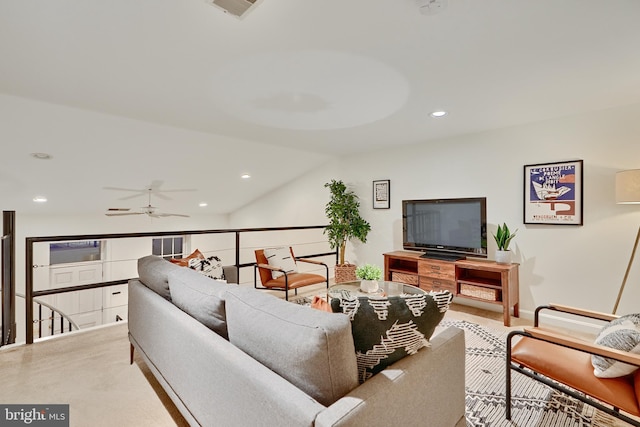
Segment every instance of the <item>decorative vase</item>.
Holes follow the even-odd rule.
[[[502,264],[511,264],[511,251],[509,250],[497,250],[495,254],[495,258],[497,263]]]
[[[377,280],[366,280],[362,279],[360,285],[360,289],[364,292],[371,293],[375,292],[379,289],[379,285]]]
[[[357,268],[355,264],[341,264],[343,265],[336,264],[334,271],[334,279],[335,283],[340,283],[356,281],[357,279],[355,273]]]

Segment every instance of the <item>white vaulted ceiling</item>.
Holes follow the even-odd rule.
[[[67,209],[103,211],[123,195],[102,191],[105,186],[139,188],[162,179],[166,188],[198,188],[179,202],[195,204],[212,181],[225,186],[217,212],[229,212],[336,156],[500,128],[640,102],[640,0],[447,0],[445,9],[434,15],[420,14],[417,0],[264,0],[240,20],[201,0],[0,0],[0,134],[3,154],[0,175],[3,209],[34,210],[31,198],[41,187],[53,203],[46,208],[59,213]],[[43,151],[55,156],[51,161],[32,160],[28,153]],[[450,114],[438,120],[429,117],[430,112],[443,109]],[[245,171],[258,178],[250,184],[238,178]],[[285,158],[289,167],[273,167]]]

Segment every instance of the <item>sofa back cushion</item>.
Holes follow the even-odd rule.
[[[228,337],[224,302],[223,295],[227,289],[236,285],[229,285],[224,282],[212,279],[188,268],[179,268],[178,270],[170,272],[168,276],[168,282],[172,301],[176,306],[202,323],[226,339]]]
[[[173,271],[179,270],[182,268],[177,265],[175,265],[158,256],[151,255],[138,259],[137,265],[139,278],[142,283],[166,299],[171,301],[171,296],[168,281],[168,274]]]
[[[286,379],[322,404],[328,406],[353,389],[358,386],[356,358],[349,318],[345,315],[325,312],[285,301],[271,295],[240,287],[232,287],[225,293],[227,324],[229,341],[248,354]]]

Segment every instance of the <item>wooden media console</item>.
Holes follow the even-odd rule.
[[[494,261],[476,260],[466,260],[451,261],[423,258],[419,252],[397,251],[384,254],[384,280],[399,282],[417,286],[427,291],[436,290],[450,290],[456,297],[465,298],[502,305],[503,309],[504,325],[510,327],[510,313],[513,308],[513,317],[519,317],[519,264],[499,264]]]

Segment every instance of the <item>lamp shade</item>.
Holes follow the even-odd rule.
[[[616,203],[623,204],[640,204],[640,169],[621,171],[616,173]]]

